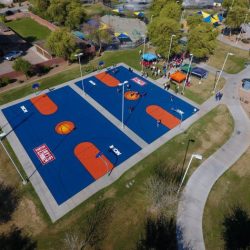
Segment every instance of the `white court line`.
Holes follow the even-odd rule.
[[[90,80],[89,81],[90,83],[95,86],[96,84],[94,81]]]

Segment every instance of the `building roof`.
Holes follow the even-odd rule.
[[[101,18],[102,22],[111,27],[112,30],[116,33],[124,33],[128,34],[128,35],[133,42],[135,42],[141,39],[146,33],[146,24],[140,20],[135,18],[128,18],[116,16],[108,15],[106,15]]]

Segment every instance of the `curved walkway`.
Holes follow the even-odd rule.
[[[205,245],[203,237],[202,226],[203,213],[207,198],[211,189],[220,176],[232,166],[247,149],[250,145],[250,122],[240,103],[238,95],[238,84],[240,84],[242,78],[249,77],[250,67],[249,67],[236,75],[232,75],[224,74],[227,81],[223,91],[224,94],[222,103],[226,104],[232,115],[235,123],[234,131],[231,137],[223,146],[207,159],[200,166],[191,176],[182,194],[178,208],[177,219],[177,227],[178,249],[190,249],[201,250],[205,249]],[[213,103],[214,100],[210,98],[201,108]]]

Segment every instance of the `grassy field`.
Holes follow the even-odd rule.
[[[230,52],[234,54],[233,56],[229,56],[227,61],[225,67],[224,71],[231,74],[235,74],[239,72],[244,69],[244,65],[246,61],[250,61],[250,59],[249,52],[244,50],[239,49],[225,44],[219,41],[217,41],[217,46],[215,50],[213,55],[211,56],[210,57],[207,63],[212,66],[218,69],[221,69],[227,53]]]
[[[110,52],[105,52],[103,56],[92,61],[87,65],[83,65],[83,75],[85,75],[92,71],[96,70],[99,61],[102,60],[105,62],[105,67],[107,67],[118,63],[123,62],[129,65],[134,68],[139,69],[140,67],[139,60],[139,53],[140,47],[133,50],[129,50]],[[73,69],[67,70],[50,77],[46,77],[39,81],[41,85],[41,90],[58,85],[73,79],[80,77],[79,66],[77,65]],[[33,93],[32,87],[31,87],[33,83],[13,89],[5,93],[0,94],[0,105],[18,99],[27,95]]]
[[[214,87],[215,79],[215,75],[211,73],[209,73],[206,79],[201,80],[193,76],[191,76],[191,84],[190,86],[185,88],[185,96],[191,100],[199,104],[201,104],[211,97],[213,94],[212,92]],[[221,77],[217,86],[217,90],[218,90],[222,89],[225,83],[225,79]],[[175,84],[171,84],[171,89],[175,91],[176,87],[176,85]],[[179,92],[181,92],[183,86],[181,85],[180,84]]]
[[[233,123],[232,118],[226,107],[221,105],[209,113],[191,126],[188,130],[172,139],[149,156],[137,164],[117,181],[107,188],[99,192],[54,224],[49,222],[37,197],[29,184],[24,187],[19,185],[19,181],[12,166],[0,147],[0,179],[7,180],[9,184],[14,185],[18,187],[22,196],[21,202],[14,216],[13,220],[4,226],[0,226],[0,230],[6,230],[13,224],[23,227],[29,233],[38,241],[38,249],[42,249],[46,250],[62,248],[63,241],[62,240],[66,232],[76,230],[85,225],[87,216],[93,209],[94,204],[98,201],[103,200],[108,201],[114,207],[110,216],[110,221],[106,226],[105,231],[107,235],[104,240],[100,243],[100,249],[134,249],[139,238],[144,229],[144,223],[148,213],[148,199],[145,193],[145,183],[152,174],[154,168],[160,164],[164,169],[167,166],[172,166],[176,168],[182,168],[182,165],[188,140],[192,139],[196,141],[190,144],[189,151],[187,155],[188,160],[192,152],[196,152],[201,154],[206,158],[227,141],[233,130]],[[189,175],[197,167],[200,162],[194,161],[190,170]],[[128,189],[125,185],[132,180],[135,181],[134,185]],[[224,126],[219,126],[223,122]]]
[[[250,216],[250,190],[249,186],[250,180],[250,170],[249,166],[250,156],[250,147],[245,154],[234,164],[232,168],[225,173],[217,182],[212,189],[209,196],[206,204],[205,209],[203,220],[203,229],[205,241],[206,249],[211,250],[224,249],[224,242],[222,234],[223,230],[223,226],[222,225],[224,218],[234,206],[239,206],[248,213],[248,216]]]
[[[21,19],[18,19],[13,21],[7,22],[7,25],[12,29],[26,40],[30,42],[33,42],[37,40],[45,40],[49,35],[51,31],[46,27],[39,24],[30,18],[25,18]]]
[[[139,62],[139,51],[141,47],[129,50],[115,51],[113,52],[109,51],[105,52],[102,56],[92,61],[88,64],[83,66],[83,74],[85,75],[92,71],[97,69],[98,62],[102,59],[105,63],[105,67],[122,62],[140,71],[141,70],[141,66]],[[210,97],[214,82],[214,75],[210,73],[207,79],[203,80],[201,85],[196,77],[192,77],[192,86],[186,89],[185,95],[196,103],[201,104]],[[70,69],[52,76],[43,78],[39,81],[41,85],[41,90],[58,85],[73,79],[80,77],[79,66],[77,65]],[[32,83],[30,84],[16,88],[4,93],[0,94],[0,105],[18,99],[34,92],[31,87]],[[222,78],[219,83],[219,87],[223,86],[225,81]]]

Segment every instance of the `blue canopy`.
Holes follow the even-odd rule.
[[[88,23],[89,25],[94,27],[99,28],[100,25],[99,25],[98,21],[94,19],[91,19],[87,21],[87,25]]]
[[[32,89],[38,89],[40,87],[40,83],[35,83],[32,85]]]
[[[202,68],[198,67],[194,67],[191,72],[191,74],[197,76],[201,78],[205,78],[207,76],[208,72],[208,71]]]
[[[99,61],[98,65],[100,66],[104,65],[104,61]]]
[[[157,56],[155,54],[151,53],[146,53],[142,55],[142,59],[146,61],[153,61],[157,59]]]
[[[118,39],[123,40],[131,40],[127,33],[123,32],[125,33],[115,33],[115,35]]]
[[[85,37],[84,33],[83,33],[79,31],[74,31],[73,34],[77,37],[83,40],[85,39]]]

